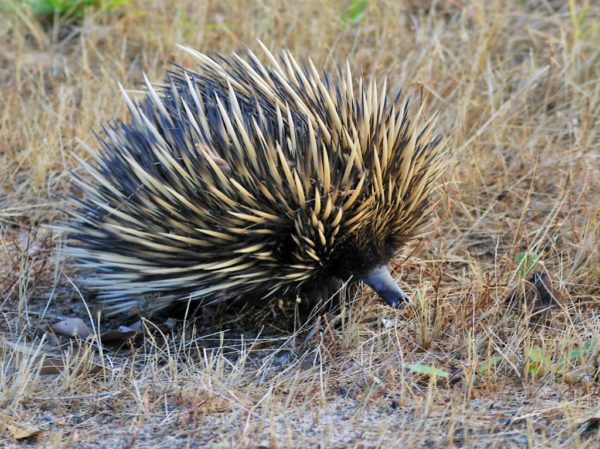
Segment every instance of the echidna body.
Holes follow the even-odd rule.
[[[132,117],[128,123],[118,121],[105,128],[100,151],[91,150],[93,163],[82,162],[91,177],[75,177],[81,190],[70,231],[69,251],[85,272],[85,283],[107,302],[109,311],[158,310],[177,300],[225,301],[241,298],[261,299],[271,296],[300,295],[333,279],[363,279],[394,307],[408,298],[393,280],[386,265],[398,249],[419,231],[431,206],[429,198],[442,169],[442,144],[419,110],[410,120],[406,101],[387,98],[386,87],[354,80],[348,66],[336,73],[336,82],[326,73],[320,74],[311,62],[303,68],[285,51],[278,60],[265,49],[266,63],[249,52],[246,56],[212,57],[189,50],[200,64],[195,71],[179,67],[169,74],[165,83],[156,89],[147,82],[147,98],[137,105],[125,96]]]

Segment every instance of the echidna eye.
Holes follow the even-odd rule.
[[[279,262],[283,264],[289,264],[293,263],[293,256],[295,245],[296,245],[292,236],[292,230],[280,233],[283,237],[277,244],[275,248],[276,256]]]
[[[386,257],[393,257],[396,253],[398,249],[401,245],[398,238],[394,235],[390,235],[385,239],[384,244],[382,249]]]

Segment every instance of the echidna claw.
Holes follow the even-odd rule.
[[[409,296],[397,285],[390,272],[387,266],[384,265],[377,267],[361,277],[362,281],[368,285],[385,301],[391,306],[395,308],[401,308],[410,302]]]

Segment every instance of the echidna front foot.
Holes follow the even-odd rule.
[[[390,272],[388,267],[384,265],[377,267],[361,277],[361,280],[371,287],[379,296],[391,306],[395,308],[400,308],[411,301],[406,293],[397,285]]]

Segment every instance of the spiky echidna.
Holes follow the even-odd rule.
[[[409,299],[394,281],[386,265],[396,251],[421,228],[431,206],[429,198],[442,169],[443,146],[432,130],[432,119],[423,119],[421,109],[410,119],[407,101],[387,98],[386,87],[353,79],[348,66],[336,72],[335,82],[328,73],[320,74],[311,62],[303,68],[285,51],[277,59],[265,49],[265,63],[253,55],[209,56],[187,49],[199,60],[196,71],[178,67],[168,74],[165,84],[155,88],[147,82],[147,97],[137,105],[125,96],[131,115],[130,123],[116,122],[106,127],[99,152],[91,151],[93,163],[82,162],[90,177],[75,177],[81,191],[70,232],[69,252],[86,272],[85,283],[108,303],[108,311],[157,310],[177,300],[222,301],[303,294],[333,279],[361,279],[394,307]]]

